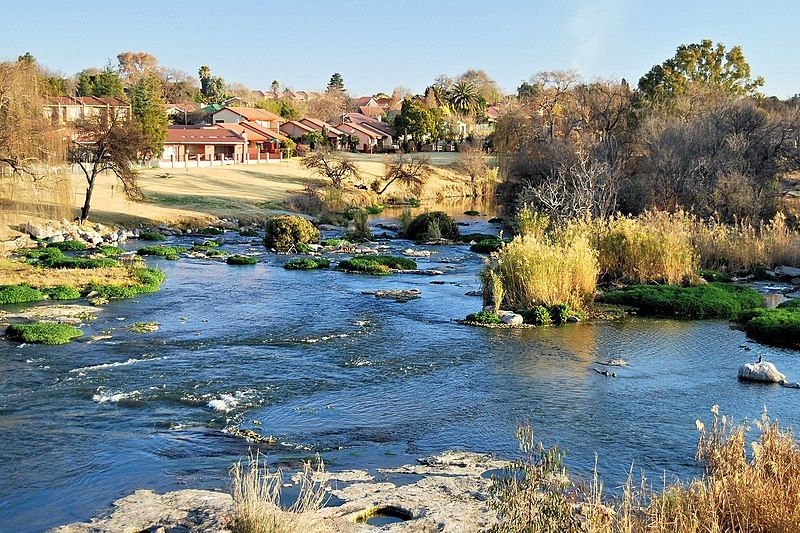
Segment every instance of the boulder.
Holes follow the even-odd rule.
[[[800,268],[791,267],[791,266],[782,265],[775,268],[775,274],[779,276],[790,278],[795,278],[800,277]]]
[[[755,363],[748,363],[741,366],[738,371],[738,379],[745,381],[750,381],[772,383],[784,383],[786,380],[785,375],[779,372],[773,363],[762,361]]]
[[[503,324],[516,326],[518,325],[522,325],[524,320],[521,315],[515,313],[511,313],[501,317],[501,321]]]

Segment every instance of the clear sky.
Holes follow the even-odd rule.
[[[70,75],[90,66],[103,66],[120,51],[141,50],[156,54],[161,64],[194,73],[204,63],[228,82],[240,82],[252,88],[266,89],[274,78],[294,89],[322,90],[333,72],[341,72],[348,90],[357,95],[370,94],[402,85],[420,93],[440,73],[456,75],[471,67],[483,69],[509,93],[536,71],[575,68],[587,77],[625,77],[633,84],[653,65],[671,56],[678,45],[708,38],[730,45],[741,44],[755,74],[766,77],[765,93],[784,98],[800,92],[800,0],[755,1],[569,0],[546,2],[495,0],[428,1],[406,0],[383,1],[297,0],[235,2],[195,0],[104,2],[39,0],[7,3],[3,8],[3,29],[0,33],[0,55],[8,59],[30,50],[41,63]]]

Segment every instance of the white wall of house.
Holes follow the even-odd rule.
[[[245,118],[238,114],[228,109],[221,109],[213,114],[213,118],[212,122],[215,124],[218,123],[238,123],[246,120]]]

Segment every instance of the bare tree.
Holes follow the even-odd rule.
[[[469,144],[462,147],[458,153],[457,159],[454,165],[456,171],[470,178],[470,187],[474,197],[479,196],[479,182],[487,177],[489,169],[486,163],[486,154],[482,149],[476,146]]]
[[[357,165],[348,155],[328,149],[319,149],[304,157],[302,161],[303,166],[312,171],[322,176],[331,180],[333,187],[337,189],[341,187],[345,179],[350,178],[356,178],[358,175],[358,169]]]
[[[542,71],[533,76],[530,82],[540,89],[533,100],[546,125],[551,141],[555,136],[555,125],[572,96],[570,89],[580,81],[580,76],[576,71]]]
[[[387,157],[384,161],[384,179],[387,180],[383,187],[377,194],[381,195],[387,190],[389,186],[396,182],[402,183],[418,191],[424,183],[425,179],[431,170],[429,158],[425,156],[413,155],[398,155],[393,157]]]
[[[134,166],[140,153],[144,146],[144,137],[140,127],[136,122],[120,114],[109,113],[76,122],[74,126],[76,135],[69,147],[68,156],[69,162],[79,167],[85,176],[87,183],[84,203],[79,219],[83,221],[88,218],[93,190],[98,176],[104,172],[112,172],[122,185],[124,194],[131,200],[141,200],[142,194],[138,182],[138,173]]]

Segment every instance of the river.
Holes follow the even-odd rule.
[[[622,484],[632,466],[652,479],[697,476],[695,418],[709,419],[712,404],[734,419],[759,417],[765,408],[783,423],[800,427],[798,390],[737,382],[737,366],[762,354],[792,379],[800,377],[799,353],[750,343],[725,321],[688,322],[633,318],[552,328],[509,330],[473,328],[453,322],[480,308],[480,298],[464,294],[478,289],[477,274],[484,260],[465,246],[417,247],[438,252],[418,265],[445,271],[444,276],[402,275],[367,277],[329,270],[313,272],[285,271],[281,266],[288,258],[268,253],[257,239],[240,238],[235,232],[227,235],[224,250],[259,253],[260,264],[242,268],[207,259],[148,260],[166,271],[167,280],[159,293],[109,304],[96,320],[84,326],[85,339],[61,347],[21,346],[0,339],[0,531],[34,531],[90,517],[108,508],[113,500],[136,489],[227,488],[229,466],[248,452],[248,443],[223,431],[236,425],[279,437],[275,444],[261,446],[273,464],[293,467],[301,459],[319,451],[331,469],[379,467],[413,462],[417,457],[449,449],[463,449],[512,457],[516,454],[515,428],[530,421],[538,437],[568,450],[567,463],[578,474],[590,473],[597,453],[600,473],[610,488]],[[401,304],[361,294],[367,290],[420,288],[422,298]],[[630,363],[614,380],[592,371],[595,361],[624,356]],[[463,232],[492,230],[485,217],[459,217],[470,224]],[[138,321],[160,322],[157,333],[135,333],[125,328]],[[408,241],[384,241],[395,254],[410,246]],[[86,337],[109,331],[112,338],[88,343]],[[168,242],[187,245],[192,239],[183,236]]]

